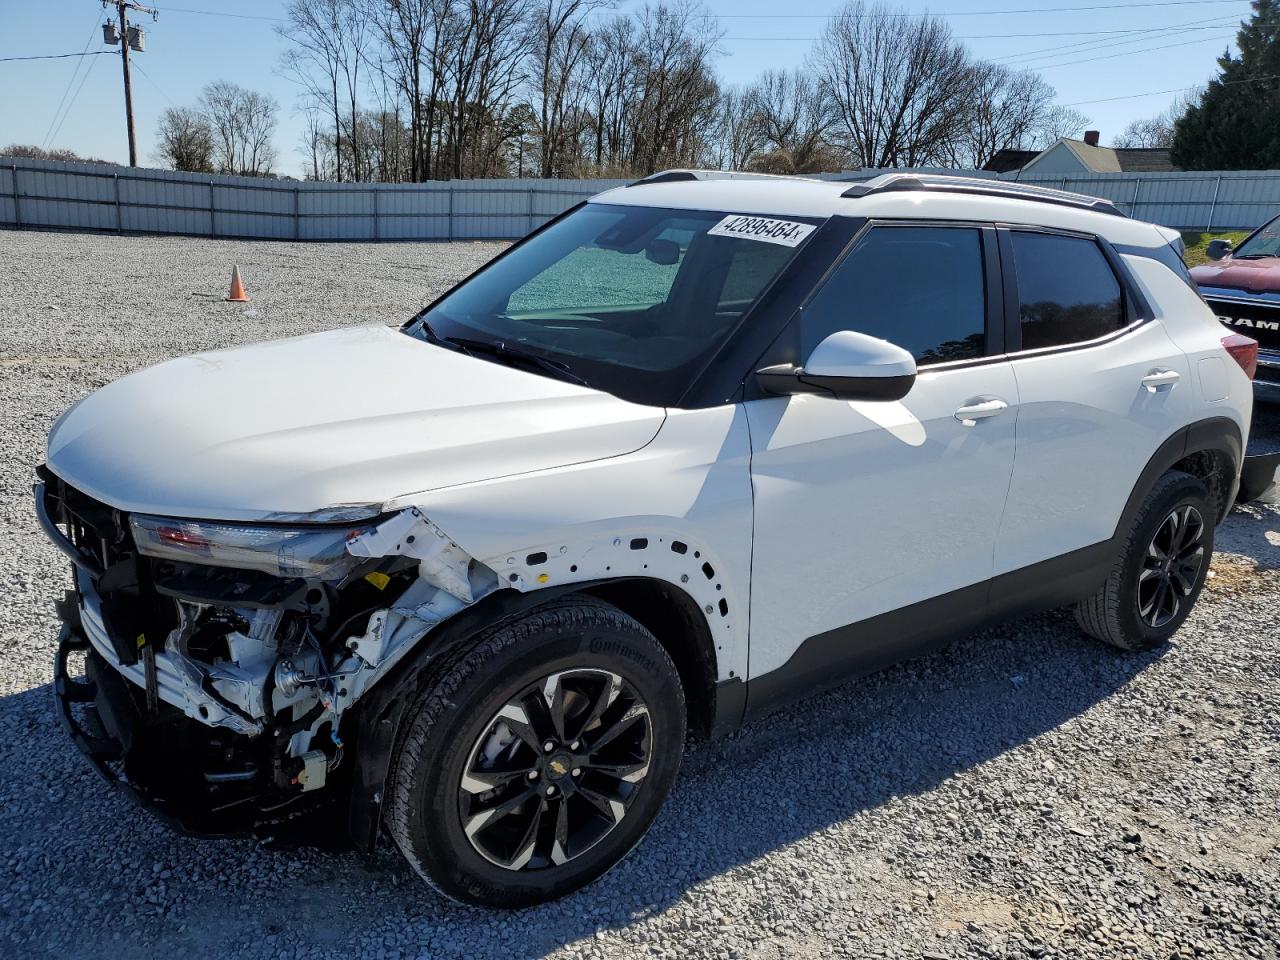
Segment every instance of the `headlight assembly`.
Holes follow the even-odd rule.
[[[265,527],[136,515],[130,517],[131,529],[138,552],[152,558],[261,571],[281,576],[336,580],[348,573],[360,560],[346,552],[350,540],[372,529],[371,524],[324,527]]]

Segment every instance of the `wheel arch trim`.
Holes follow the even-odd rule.
[[[1239,484],[1244,445],[1240,427],[1233,419],[1226,417],[1214,417],[1197,421],[1181,428],[1165,440],[1157,449],[1141,473],[1116,524],[1112,539],[1120,535],[1121,531],[1126,530],[1159,477],[1196,454],[1212,454],[1225,457],[1231,466],[1231,476],[1222,492],[1220,510],[1216,521],[1220,524],[1233,502]]]

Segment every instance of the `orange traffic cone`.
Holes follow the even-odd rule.
[[[229,295],[225,298],[227,302],[249,302],[249,298],[245,292],[238,265],[234,265],[232,274]]]

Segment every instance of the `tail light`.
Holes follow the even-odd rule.
[[[1258,342],[1248,337],[1234,333],[1220,339],[1225,350],[1240,366],[1250,380],[1254,379],[1256,373],[1258,357]]]

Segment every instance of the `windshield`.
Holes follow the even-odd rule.
[[[751,307],[815,229],[816,220],[761,218],[714,212],[587,204],[514,248],[440,300],[406,327],[406,333],[488,359],[586,384],[635,402],[665,406],[676,402],[715,351],[725,342]]]
[[[1232,254],[1232,259],[1272,257],[1280,256],[1280,218],[1275,218],[1250,237],[1236,250]]]

